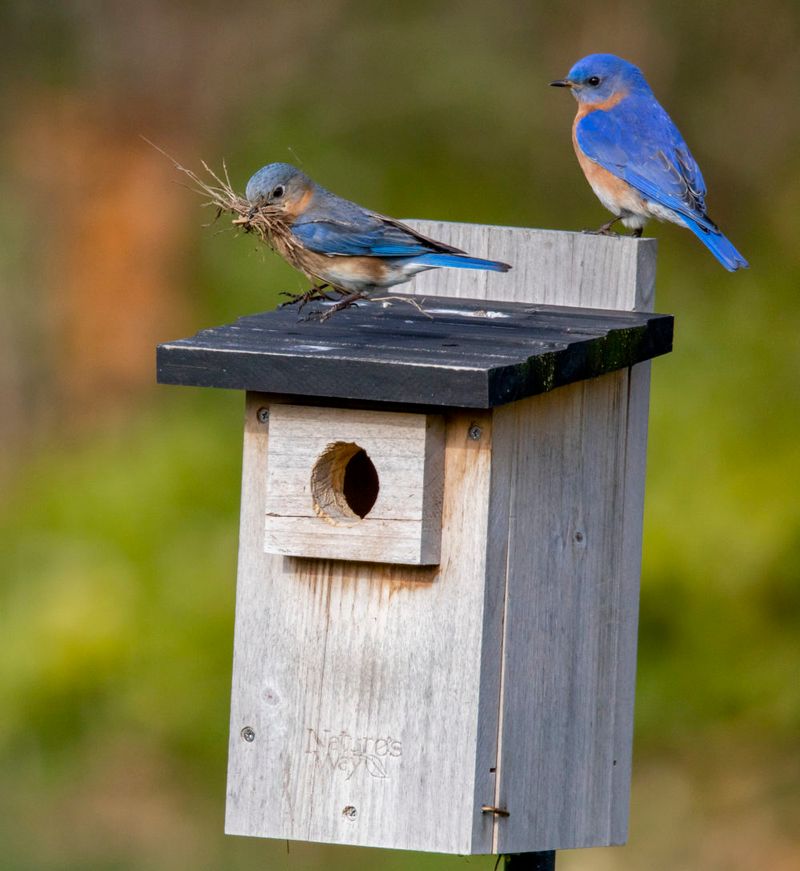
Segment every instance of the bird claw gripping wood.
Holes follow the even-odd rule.
[[[336,312],[353,307],[358,307],[358,300],[367,300],[368,296],[364,293],[356,292],[345,296],[326,310],[315,310],[308,314],[303,320],[313,320],[318,319],[320,323],[324,322],[331,318]]]
[[[280,303],[279,309],[299,302],[299,310],[301,310],[310,302],[314,300],[323,300],[331,301],[335,298],[331,296],[322,288],[328,287],[331,290],[336,290],[327,285],[311,287],[309,290],[301,293],[295,293],[287,291],[282,291],[279,295],[289,297],[286,301]]]

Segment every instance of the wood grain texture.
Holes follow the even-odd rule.
[[[501,775],[495,804],[509,810],[509,817],[497,818],[497,852],[522,852],[612,843],[611,818],[628,804],[627,785],[614,776],[620,713],[629,721],[633,711],[620,712],[617,700],[621,632],[629,631],[623,619],[635,617],[623,604],[623,541],[627,400],[627,372],[617,374],[560,390],[545,401],[526,400],[495,411],[494,428],[498,438],[510,439],[512,460],[507,480],[492,483],[508,495],[509,534],[504,633],[502,723],[498,768]]]
[[[486,606],[487,525],[491,455],[491,421],[487,414],[451,414],[446,417],[443,523],[440,566],[430,568],[283,557],[263,551],[263,514],[270,497],[267,488],[268,426],[257,422],[256,412],[267,398],[250,394],[246,414],[226,831],[234,834],[460,853],[491,851],[492,821],[478,810],[495,788],[489,765],[476,769],[476,748],[495,748],[497,707],[496,687],[481,686],[486,673],[499,674],[498,652],[484,649],[483,636],[499,637],[501,608]],[[479,440],[469,439],[469,428],[477,423],[483,431]],[[250,743],[241,736],[247,726],[254,732]]]
[[[440,416],[322,408],[273,404],[271,408],[265,531],[265,548],[268,552],[296,556],[435,566],[439,562],[444,452],[444,425]],[[336,454],[338,445],[350,456],[356,446],[364,450],[377,471],[378,492],[373,506],[363,518],[349,510],[342,488],[344,475],[335,483],[314,474],[327,455]],[[319,497],[322,492],[330,502],[330,507]]]
[[[617,676],[615,700],[615,747],[612,789],[617,799],[612,805],[608,839],[613,844],[623,844],[627,839],[632,758],[640,582],[642,555],[648,421],[650,396],[651,364],[646,362],[629,369],[627,401],[628,414],[625,433],[624,501],[617,529],[621,530],[619,589],[619,632],[617,638]]]
[[[484,299],[643,312],[653,311],[657,240],[618,236],[601,236],[583,233],[418,220],[410,220],[406,222],[424,234],[463,249],[475,256],[502,260],[513,265],[509,273],[484,272],[473,270],[439,269],[419,274],[408,287],[416,296],[434,295],[447,297]]]

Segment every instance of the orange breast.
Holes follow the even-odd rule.
[[[641,203],[641,197],[628,183],[600,165],[584,155],[576,143],[575,150],[579,163],[590,185],[604,203],[608,200],[620,208],[630,211],[636,211]]]

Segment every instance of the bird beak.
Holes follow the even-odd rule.
[[[549,85],[555,87],[563,87],[572,88],[572,83],[567,79],[563,79],[561,80],[556,80],[549,82]]]

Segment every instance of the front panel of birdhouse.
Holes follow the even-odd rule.
[[[267,521],[271,543],[265,550],[265,516],[281,511],[306,512],[307,519],[328,526],[301,502],[283,501],[281,473],[271,465],[287,455],[272,448],[273,427],[295,431],[299,420],[324,419],[331,411],[268,406],[268,398],[251,395],[247,404],[226,832],[247,835],[461,853],[491,851],[494,819],[480,812],[480,805],[494,801],[498,690],[496,681],[486,690],[484,673],[497,673],[499,646],[481,644],[486,635],[499,639],[501,584],[486,590],[486,560],[505,543],[487,541],[491,466],[491,414],[449,414],[446,420],[379,412],[360,419],[346,411],[332,415],[325,437],[311,440],[301,465],[306,476],[329,444],[352,442],[366,449],[382,480],[390,477],[391,464],[382,460],[406,445],[411,465],[422,470],[429,438],[441,444],[426,454],[438,458],[441,473],[430,480],[442,503],[440,555],[435,566],[362,561],[371,539],[349,539],[353,560],[273,553],[276,534]],[[367,441],[383,425],[398,441],[394,448]],[[337,558],[343,554],[335,540],[328,539]]]

